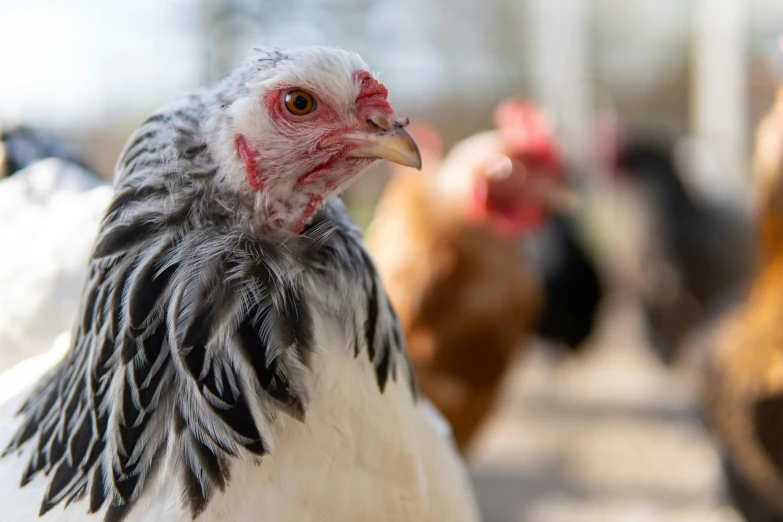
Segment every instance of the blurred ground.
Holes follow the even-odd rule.
[[[503,398],[496,415],[477,440],[471,460],[479,500],[486,522],[642,522],[651,521],[698,522],[740,522],[740,518],[721,502],[720,466],[717,456],[700,423],[695,407],[693,388],[684,377],[661,367],[642,343],[638,313],[633,300],[615,296],[608,300],[602,324],[586,354],[557,362],[551,351],[537,347],[521,357],[507,381]]]

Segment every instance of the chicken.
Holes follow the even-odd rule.
[[[23,359],[47,350],[57,335],[68,329],[78,308],[82,286],[87,273],[87,265],[101,218],[111,198],[111,186],[77,165],[59,158],[50,158],[36,161],[0,182],[0,244],[4,245],[0,260],[0,303],[5,303],[0,319],[0,370]]]
[[[640,216],[640,233],[635,239],[637,264],[633,283],[641,298],[648,332],[652,345],[664,363],[672,363],[677,360],[689,334],[719,311],[749,276],[753,261],[753,246],[747,217],[737,210],[704,201],[692,196],[684,186],[669,150],[655,141],[648,139],[630,139],[621,146],[617,160],[621,184],[629,197],[629,208]],[[623,219],[634,219],[630,214]]]
[[[47,520],[168,521],[334,520],[471,521],[479,519],[467,477],[441,416],[417,395],[398,322],[356,228],[335,195],[382,158],[418,168],[421,160],[415,143],[387,102],[387,91],[357,54],[319,47],[292,50],[264,49],[217,86],[185,98],[155,113],[131,136],[116,166],[114,196],[101,224],[69,350],[64,359],[20,395],[0,406],[0,444],[8,447],[0,461],[0,501],[4,520],[31,520],[48,512]]]
[[[473,136],[455,146],[444,160],[439,161],[437,147],[423,151],[424,175],[416,176],[400,173],[393,178],[382,197],[365,238],[402,323],[414,368],[423,394],[431,399],[451,424],[457,445],[465,452],[476,431],[493,407],[499,386],[517,348],[536,327],[542,304],[541,284],[525,263],[517,245],[520,236],[545,224],[548,211],[541,201],[556,196],[553,188],[561,173],[554,162],[557,154],[533,132],[508,136],[492,131]],[[530,112],[524,116],[544,124],[539,114]],[[524,164],[521,149],[527,150]]]
[[[780,87],[772,110],[760,123],[756,138],[754,177],[758,199],[757,235],[759,260],[746,296],[729,314],[727,318],[717,329],[703,388],[704,400],[709,422],[722,446],[729,489],[736,504],[749,522],[783,522],[783,372],[783,330],[780,319],[783,315],[783,87]]]
[[[54,138],[39,130],[32,127],[21,125],[0,127],[0,178],[7,177],[12,175],[37,161],[49,158],[58,158],[71,164],[75,165],[88,172],[94,172],[88,161],[74,148],[65,142]]]

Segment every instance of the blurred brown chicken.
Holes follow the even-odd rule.
[[[756,138],[754,174],[759,212],[757,217],[758,265],[747,295],[718,330],[704,388],[704,397],[710,423],[723,447],[728,486],[736,504],[749,522],[783,522],[783,87],[780,87],[773,109],[760,123]]]
[[[562,171],[559,156],[542,116],[522,102],[510,101],[497,111],[498,120],[517,117],[529,131],[484,132],[457,144],[445,159],[441,159],[441,143],[434,129],[420,127],[411,129],[422,149],[424,173],[396,172],[383,195],[366,238],[391,299],[400,316],[420,388],[451,423],[455,439],[463,451],[480,424],[492,408],[498,388],[517,347],[536,325],[542,303],[541,286],[522,259],[517,239],[546,222],[546,203],[556,205],[568,200],[557,187]]]

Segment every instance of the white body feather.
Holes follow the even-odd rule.
[[[363,355],[355,360],[336,324],[321,324],[321,349],[314,362],[311,402],[305,424],[282,415],[271,429],[272,449],[259,466],[246,461],[234,464],[229,486],[210,503],[198,522],[304,522],[312,520],[331,521],[479,521],[468,477],[451,441],[448,425],[425,399],[414,403],[405,380],[390,381],[383,396],[377,387],[371,365]],[[37,520],[40,502],[49,481],[41,475],[22,489],[17,485],[28,462],[31,444],[24,452],[0,459],[0,522]],[[175,522],[191,518],[181,501],[183,493],[165,465],[129,514],[126,522],[147,521]],[[43,374],[63,353],[58,345],[50,352],[0,374],[0,393],[8,393],[9,385],[21,385],[20,375],[29,380]],[[23,397],[16,397],[0,405],[0,447],[5,447],[21,421],[14,415]],[[60,505],[42,517],[41,521],[74,522],[102,519],[102,513],[88,516],[83,500],[63,510]]]

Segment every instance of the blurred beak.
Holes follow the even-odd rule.
[[[350,157],[379,158],[387,160],[401,165],[415,168],[421,171],[422,163],[421,155],[417,143],[401,122],[395,122],[389,130],[380,129],[362,132],[356,132],[345,135],[329,137],[320,144],[322,148],[339,142],[352,147],[346,154]]]

